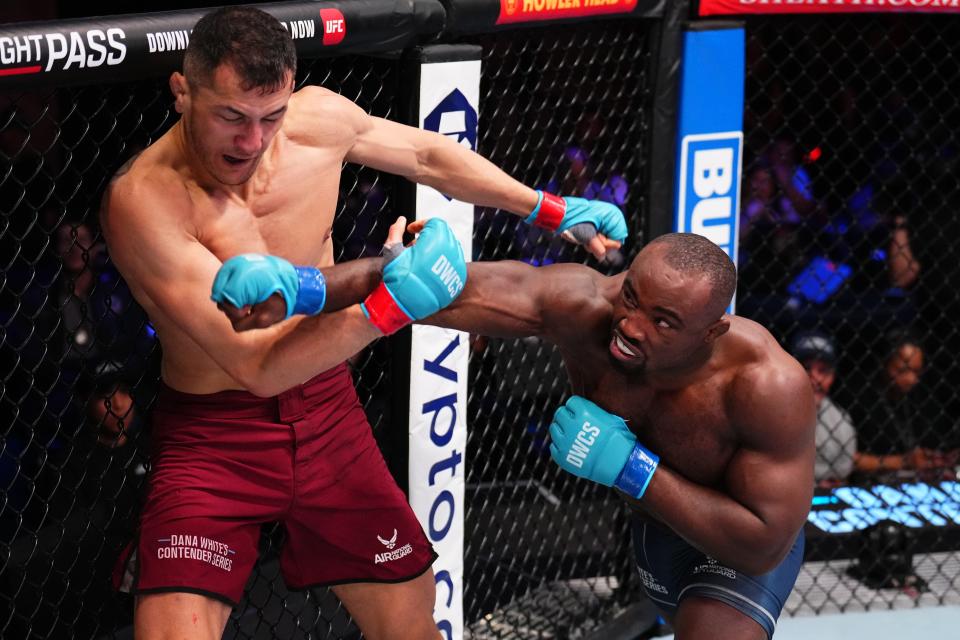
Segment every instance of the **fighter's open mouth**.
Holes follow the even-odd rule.
[[[615,332],[611,341],[610,348],[611,353],[620,360],[629,360],[644,359],[645,355],[638,349],[629,343],[622,337]]]

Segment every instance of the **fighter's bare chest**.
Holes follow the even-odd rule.
[[[250,198],[242,199],[213,194],[200,199],[196,218],[199,241],[221,260],[241,253],[252,252],[277,254],[299,264],[317,264],[328,251],[339,186],[340,166],[338,162],[323,168],[317,167],[315,163],[305,163],[314,167],[310,172],[289,162],[257,185]]]
[[[709,382],[671,391],[657,390],[642,386],[612,371],[600,376],[587,391],[587,397],[601,406],[623,418],[642,444],[659,455],[664,463],[691,480],[708,486],[718,484],[736,448],[736,438],[725,411],[721,388]]]

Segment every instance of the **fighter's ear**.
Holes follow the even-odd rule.
[[[173,72],[170,77],[169,85],[175,99],[174,107],[177,112],[182,114],[184,110],[189,91],[189,87],[185,76],[179,72]]]
[[[704,342],[710,344],[729,330],[730,324],[729,318],[725,315],[709,326],[704,337]]]

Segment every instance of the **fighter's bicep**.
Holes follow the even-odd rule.
[[[354,113],[355,118],[359,119],[354,140],[346,155],[347,160],[383,171],[415,179],[421,167],[424,150],[428,141],[435,134],[377,117],[364,114],[362,118]]]
[[[802,369],[792,361],[776,367],[759,367],[742,375],[733,385],[730,401],[732,419],[737,428],[740,446],[727,471],[727,483],[732,495],[764,520],[795,522],[803,519],[809,509],[813,486],[815,415],[810,384]]]
[[[432,317],[429,322],[479,334],[503,337],[543,336],[551,340],[564,324],[576,323],[575,310],[581,309],[595,287],[587,272],[592,271],[581,265],[554,265],[536,268],[518,261],[471,263],[468,267],[467,283],[463,291],[450,307]]]
[[[725,482],[727,493],[735,500],[756,515],[767,526],[787,536],[794,534],[804,520],[809,509],[813,486],[813,461],[812,450],[801,449],[787,455],[780,451],[760,451],[742,448],[727,467]]]
[[[135,293],[148,311],[152,308],[198,344],[212,356],[240,337],[235,338],[229,321],[216,307],[210,296],[212,283],[221,262],[193,236],[176,225],[164,222],[162,212],[146,215],[139,211],[119,210],[104,216],[104,228],[112,257]]]

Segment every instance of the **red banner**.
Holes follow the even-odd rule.
[[[699,0],[699,16],[743,14],[784,14],[850,13],[905,12],[960,13],[960,0]]]
[[[496,24],[505,24],[546,20],[566,19],[608,14],[627,13],[633,11],[637,4],[637,0],[500,0],[500,12]]]

